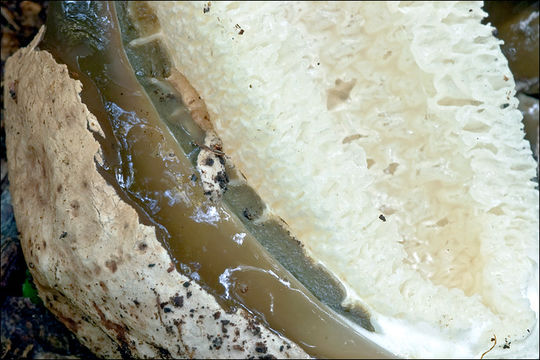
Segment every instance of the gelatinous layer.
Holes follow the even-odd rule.
[[[203,192],[197,171],[194,165],[204,133],[190,119],[175,90],[164,80],[169,74],[169,63],[157,41],[136,45],[154,60],[137,63],[134,54],[127,50],[134,65],[133,71],[123,50],[114,8],[108,3],[66,3],[51,3],[47,34],[43,47],[53,53],[57,60],[67,65],[72,75],[83,83],[82,99],[100,122],[105,136],[96,135],[103,148],[104,162],[101,167],[103,174],[124,198],[138,210],[141,220],[156,227],[156,232],[177,262],[178,269],[204,285],[229,311],[241,305],[256,314],[272,328],[303,346],[311,354],[322,357],[352,357],[389,355],[370,343],[314,296],[261,245],[254,235],[291,269],[322,299],[335,306],[341,299],[340,289],[323,277],[314,265],[304,260],[294,261],[292,255],[303,260],[301,250],[293,240],[285,236],[278,223],[252,223],[262,206],[245,185],[231,186],[226,195],[227,203],[211,203]]]

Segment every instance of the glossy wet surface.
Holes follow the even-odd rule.
[[[165,52],[158,42],[139,44],[137,49],[127,47],[129,62],[123,50],[114,6],[106,3],[65,3],[51,4],[47,35],[41,48],[51,51],[57,60],[67,65],[72,76],[83,83],[82,99],[99,121],[106,137],[96,135],[103,148],[105,161],[101,169],[103,174],[116,189],[122,198],[138,210],[141,221],[155,226],[157,235],[177,263],[177,268],[203,285],[226,308],[231,310],[240,306],[255,314],[273,329],[300,344],[311,355],[321,357],[379,357],[388,355],[366,341],[317,298],[337,307],[342,296],[340,289],[318,272],[317,267],[302,257],[301,249],[276,222],[257,223],[253,221],[261,212],[262,206],[246,185],[231,186],[225,196],[225,202],[211,203],[204,194],[194,165],[204,134],[190,119],[173,88],[164,80],[168,75],[169,66]],[[317,296],[308,291],[280,262],[286,264]],[[151,22],[141,30],[152,30],[152,16],[144,13],[137,15]],[[369,327],[368,321],[351,313],[352,318]],[[140,53],[150,54],[151,60],[145,62]],[[118,5],[119,12],[125,11],[125,7]],[[137,29],[124,29],[124,34]],[[131,68],[130,61],[134,64],[135,74]]]

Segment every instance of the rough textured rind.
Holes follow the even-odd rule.
[[[57,64],[48,52],[34,50],[40,36],[30,46],[19,51],[6,62],[5,76],[6,138],[9,173],[15,214],[25,257],[45,305],[95,353],[106,358],[126,357],[171,358],[187,357],[206,358],[241,357],[272,355],[278,357],[307,357],[298,346],[284,340],[257,323],[245,312],[226,314],[212,296],[186,277],[177,272],[168,254],[156,238],[154,228],[140,224],[136,211],[123,201],[97,171],[94,158],[100,148],[89,129],[100,131],[99,124],[80,99],[81,83],[70,78],[66,66]]]

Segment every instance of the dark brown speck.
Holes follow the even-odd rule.
[[[257,342],[256,345],[255,351],[259,353],[265,353],[267,352],[267,348],[265,344],[261,342]]]
[[[113,273],[115,273],[117,269],[117,264],[115,260],[108,260],[105,262],[105,266]]]
[[[173,306],[178,307],[182,307],[184,302],[183,296],[178,296],[178,294],[175,295],[175,296],[171,298],[171,303],[172,301]]]

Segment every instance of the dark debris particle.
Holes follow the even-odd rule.
[[[197,177],[195,174],[192,174],[190,178],[190,180],[194,182],[197,181],[198,178]]]
[[[171,301],[174,307],[182,307],[184,302],[183,296],[178,296],[178,294],[171,298]]]
[[[284,346],[282,344],[279,349],[280,353],[281,352],[284,350]]]
[[[168,306],[168,302],[163,302],[161,303],[160,304],[160,308],[163,309],[167,304]]]
[[[164,308],[163,309],[164,313],[169,313],[173,310],[170,309],[172,308],[166,307]]]
[[[192,296],[192,292],[191,291],[187,291],[186,296],[188,298],[190,298]]]
[[[209,3],[205,4],[205,5],[203,9],[203,13],[208,13],[210,10],[210,3]]]
[[[166,349],[162,347],[156,346],[156,347],[159,352],[161,356],[161,358],[172,358],[170,352]]]
[[[151,264],[149,264],[148,267],[151,268],[155,266],[157,264],[153,263]]]
[[[384,215],[382,213],[379,217],[379,219],[383,221],[384,222],[386,222],[386,219]]]
[[[9,94],[12,100],[14,100],[16,104],[17,102],[17,96],[16,89],[18,81],[13,81],[9,86]]]
[[[261,331],[260,327],[259,327],[257,322],[253,321],[250,321],[248,325],[247,330],[249,330],[254,336],[260,335]]]
[[[215,182],[217,182],[222,190],[226,190],[227,189],[227,185],[229,182],[229,178],[226,172],[225,171],[221,171],[219,172],[218,172],[214,179]]]
[[[267,346],[262,342],[257,342],[256,344],[255,351],[259,353],[266,353],[267,351]]]
[[[233,349],[239,351],[243,351],[245,350],[243,346],[236,344],[232,346]]]
[[[205,165],[209,166],[213,166],[214,162],[214,158],[213,160],[211,157],[207,157],[209,158],[206,158],[205,163]]]
[[[134,299],[133,302],[137,307],[141,304],[140,303],[137,299]]]
[[[220,318],[221,314],[218,310],[217,313],[216,311],[213,315],[213,318],[216,320]]]
[[[235,27],[238,31],[239,30],[238,34],[241,35],[245,34],[244,33],[244,31],[239,24],[236,24]]]
[[[244,208],[242,213],[244,217],[248,220],[253,220],[253,216],[249,210],[248,208]]]
[[[222,326],[222,331],[223,333],[227,333],[228,331],[226,327],[230,322],[229,320],[221,320]]]
[[[221,337],[217,336],[212,341],[213,347],[216,349],[220,349],[223,343],[223,339]]]
[[[63,231],[65,232],[62,232],[61,236],[60,234],[60,239],[62,239],[66,237],[68,235],[67,232]]]
[[[187,281],[183,283],[183,287],[187,288],[192,284],[188,281]]]

